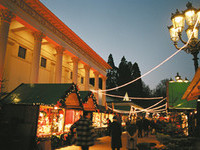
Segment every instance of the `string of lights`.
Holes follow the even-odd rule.
[[[112,97],[124,98],[122,96],[107,94],[103,92],[115,90],[128,85],[138,80],[147,75],[158,68],[173,57],[186,47],[187,47],[191,39],[195,29],[197,25],[200,18],[200,17],[198,17],[196,22],[192,31],[192,33],[188,39],[187,43],[184,45],[178,50],[173,54],[166,59],[155,67],[153,68],[149,71],[137,78],[131,81],[120,86],[118,86],[114,88],[104,90],[93,90],[93,92],[98,93],[96,92],[101,91],[99,92],[103,94],[101,95],[106,95]],[[160,99],[156,97],[152,98],[145,98],[133,97],[129,97],[132,99],[151,99],[149,100],[154,99]]]
[[[135,97],[128,97],[131,99],[138,99],[149,100],[162,99],[164,97],[157,97],[149,98]],[[104,95],[106,95],[112,97],[120,98],[124,98],[124,96],[114,95],[102,93]]]
[[[166,107],[165,109],[155,110],[152,109],[150,110],[143,109],[134,111],[134,113],[145,112],[149,112],[153,113],[158,112],[166,111]],[[114,111],[115,112],[119,113],[130,114],[130,111],[126,111],[122,110],[112,109],[112,108],[108,106],[109,109]]]
[[[173,57],[177,54],[183,49],[188,46],[189,43],[191,39],[195,29],[197,25],[200,18],[200,17],[198,17],[196,22],[192,31],[192,33],[188,39],[187,43],[184,45],[178,50],[173,54],[167,58],[159,64],[153,68],[149,71],[145,73],[139,77],[133,80],[122,85],[118,86],[114,88],[103,90],[94,90],[94,92],[101,91],[102,94],[106,94],[102,92],[111,91],[112,91],[123,87],[128,85],[142,78],[143,77],[144,77],[152,72],[158,68]],[[111,96],[115,96],[113,95],[108,95]]]
[[[159,111],[157,112],[162,111],[167,109],[167,107],[166,107],[163,109],[158,110],[158,109],[163,107],[168,105],[166,104],[164,104],[160,106],[153,108],[152,107],[156,106],[157,105],[166,99],[166,98],[163,99],[155,104],[145,109],[141,109],[133,111],[136,113],[143,112],[155,112]],[[113,110],[114,111],[120,113],[128,113],[129,115],[130,111],[126,111],[114,109]],[[112,110],[111,106],[110,108],[108,105],[108,108]],[[153,109],[150,109],[151,107]]]
[[[155,104],[145,109],[147,109],[147,110],[157,105],[166,99],[165,97],[164,99],[163,99]]]

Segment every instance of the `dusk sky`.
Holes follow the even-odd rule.
[[[40,0],[42,3],[70,28],[98,54],[107,62],[109,54],[112,54],[114,59],[115,65],[118,66],[123,55],[127,59],[125,60],[133,62],[131,63],[137,62],[139,66],[142,75],[149,71],[174,53],[176,50],[171,40],[167,26],[171,26],[171,13],[174,13],[178,8],[181,12],[186,9],[186,4],[189,0]],[[195,73],[193,58],[191,54],[181,51],[167,62],[143,78],[141,79],[153,90],[161,80],[168,78],[174,78],[178,71],[182,78],[186,77],[191,81]],[[200,0],[190,0],[195,8],[200,8]],[[183,40],[187,40],[186,36]],[[178,46],[181,47],[182,43]]]

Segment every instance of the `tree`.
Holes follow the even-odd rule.
[[[152,91],[150,89],[148,85],[147,85],[142,81],[143,97],[152,97]]]
[[[107,73],[106,88],[109,89],[113,88],[118,86],[117,82],[118,74],[118,68],[115,66],[114,61],[111,53],[108,58],[108,63],[112,68],[113,69],[109,69],[108,68]],[[108,92],[108,93],[112,94],[116,92],[117,91],[112,91]]]
[[[123,56],[120,63],[119,64],[118,69],[115,65],[112,55],[111,53],[108,58],[108,63],[112,68],[107,71],[107,89],[113,88],[118,86],[123,85],[141,76],[141,73],[139,67],[137,63],[132,64],[132,62],[126,60],[125,56]],[[151,91],[147,85],[143,84],[142,79],[138,79],[138,80],[132,83],[125,86],[114,91],[110,91],[107,93],[111,93],[117,95],[124,96],[126,92],[127,92],[130,97],[150,97],[151,93]]]
[[[138,80],[134,82],[133,87],[133,95],[137,97],[142,97],[143,96],[143,92],[142,79],[141,78],[139,79]],[[132,71],[132,78],[133,80],[138,78],[142,75],[141,74],[138,64],[136,62],[133,64]]]
[[[119,65],[118,70],[118,77],[117,82],[119,86],[129,82],[132,80],[131,74],[131,70],[132,64],[131,62],[127,62],[125,57],[123,56]],[[125,94],[127,91],[129,96],[131,96],[132,91],[131,89],[131,85],[130,84],[128,85],[123,87],[119,89],[120,95],[125,95]]]
[[[169,83],[169,79],[164,79],[160,81],[160,82],[153,91],[153,96],[158,97],[163,96],[161,97],[166,97],[167,83],[168,81]]]

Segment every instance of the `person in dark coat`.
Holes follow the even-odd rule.
[[[110,128],[111,122],[109,118],[106,119],[107,123],[106,121],[107,127],[107,134],[110,135]]]
[[[143,121],[141,117],[140,116],[137,120],[136,125],[137,123],[138,133],[138,138],[142,138],[143,137],[142,133],[143,127]]]
[[[126,127],[127,135],[127,146],[126,146],[128,150],[137,150],[137,146],[136,146],[137,144],[137,140],[138,132],[136,124],[136,120],[134,120],[132,119],[130,123],[130,125],[129,123]]]
[[[90,145],[91,146],[94,145],[94,131],[93,131],[94,129],[92,125],[92,121],[89,119],[91,118],[90,113],[86,112],[83,112],[83,117],[82,117],[70,127],[70,129],[73,134],[74,130],[76,130],[76,135],[77,135],[75,144],[78,146],[81,146],[82,150],[88,150]]]
[[[114,116],[113,119],[113,121],[110,126],[111,136],[111,146],[112,150],[116,150],[114,149],[120,150],[120,149],[122,146],[121,137],[122,133],[122,129],[121,125],[118,121],[116,116]]]
[[[148,119],[144,117],[143,120],[143,124],[144,136],[147,136],[148,138],[149,130],[149,120]]]

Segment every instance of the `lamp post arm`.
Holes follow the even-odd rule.
[[[174,42],[174,45],[177,50],[181,49],[177,46],[177,42]]]
[[[180,41],[184,44],[188,43],[182,39],[182,35],[180,31],[178,34]]]

